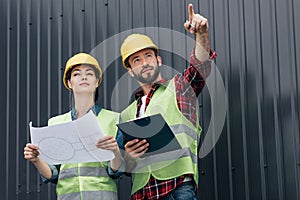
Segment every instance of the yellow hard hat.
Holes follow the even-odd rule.
[[[68,85],[67,75],[68,71],[72,69],[74,66],[82,64],[86,64],[94,66],[97,71],[98,69],[99,75],[98,79],[99,77],[98,86],[99,86],[102,80],[102,70],[97,60],[92,56],[88,54],[84,53],[78,53],[69,59],[66,64],[63,78],[63,82],[65,87],[69,90],[71,90]]]
[[[156,55],[158,52],[158,48],[148,36],[141,34],[132,34],[126,37],[120,49],[120,51],[121,53],[123,66],[126,68],[128,68],[125,63],[129,56],[143,49],[150,48],[154,49],[156,51]]]

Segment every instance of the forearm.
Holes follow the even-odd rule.
[[[120,167],[122,163],[121,154],[120,156],[120,151],[119,151],[115,153],[115,158],[110,161],[110,167],[111,167],[113,171],[115,171],[119,170]]]
[[[202,33],[196,32],[195,35],[196,44],[195,45],[195,56],[199,61],[204,62],[208,60],[210,56],[210,45],[209,36],[208,32],[204,33]]]
[[[43,160],[39,158],[35,161],[32,161],[32,162],[37,169],[41,175],[47,179],[50,179],[52,176],[52,172],[48,164]]]

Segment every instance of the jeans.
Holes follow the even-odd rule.
[[[194,181],[187,181],[189,182],[184,182],[165,197],[164,196],[163,200],[197,200],[196,189],[196,187]]]

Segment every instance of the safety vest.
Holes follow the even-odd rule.
[[[132,172],[132,176],[133,184],[131,193],[133,194],[137,191],[145,186],[150,178],[151,175],[158,180],[168,180],[186,174],[192,174],[197,185],[198,183],[198,159],[197,154],[199,137],[202,130],[199,124],[198,115],[198,104],[197,109],[193,112],[197,112],[197,123],[196,127],[185,117],[179,109],[176,98],[175,85],[172,79],[167,86],[162,85],[156,90],[151,99],[144,115],[148,116],[160,113],[170,127],[182,148],[182,149],[177,150],[144,157],[139,159],[135,168]],[[135,118],[137,113],[137,101],[135,101],[120,114],[123,121],[131,120]],[[196,98],[195,96],[189,98]],[[194,100],[197,102],[197,99]]]
[[[107,170],[107,162],[90,162],[87,163],[61,164],[58,181],[56,188],[56,191],[58,200],[105,200],[117,200],[117,187],[115,181],[108,175]],[[115,136],[117,132],[117,128],[116,124],[119,120],[119,114],[105,109],[101,109],[100,113],[97,115],[97,119],[100,125],[101,129],[105,135],[111,135]],[[67,122],[71,121],[71,112],[51,118],[48,122],[48,125],[53,125]]]

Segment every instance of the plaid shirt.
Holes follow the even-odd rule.
[[[186,118],[189,119],[196,127],[197,121],[197,115],[196,111],[197,101],[197,97],[205,85],[205,80],[210,73],[211,69],[211,62],[209,61],[203,63],[198,60],[195,56],[195,51],[193,50],[190,56],[190,66],[186,68],[182,74],[177,74],[173,79],[175,83],[177,104],[179,109]],[[157,199],[161,199],[178,186],[183,183],[185,176],[193,177],[193,174],[187,174],[185,175],[168,180],[158,180],[151,176],[146,186],[138,191],[132,195],[131,199],[135,200],[150,199],[148,200]],[[168,81],[162,79],[160,82],[153,84],[153,85],[146,98],[146,109],[155,91],[162,85]],[[137,118],[142,104],[141,97],[144,96],[142,89],[135,94],[135,98],[137,101]],[[216,52],[211,51],[210,55],[210,59],[216,58]]]

